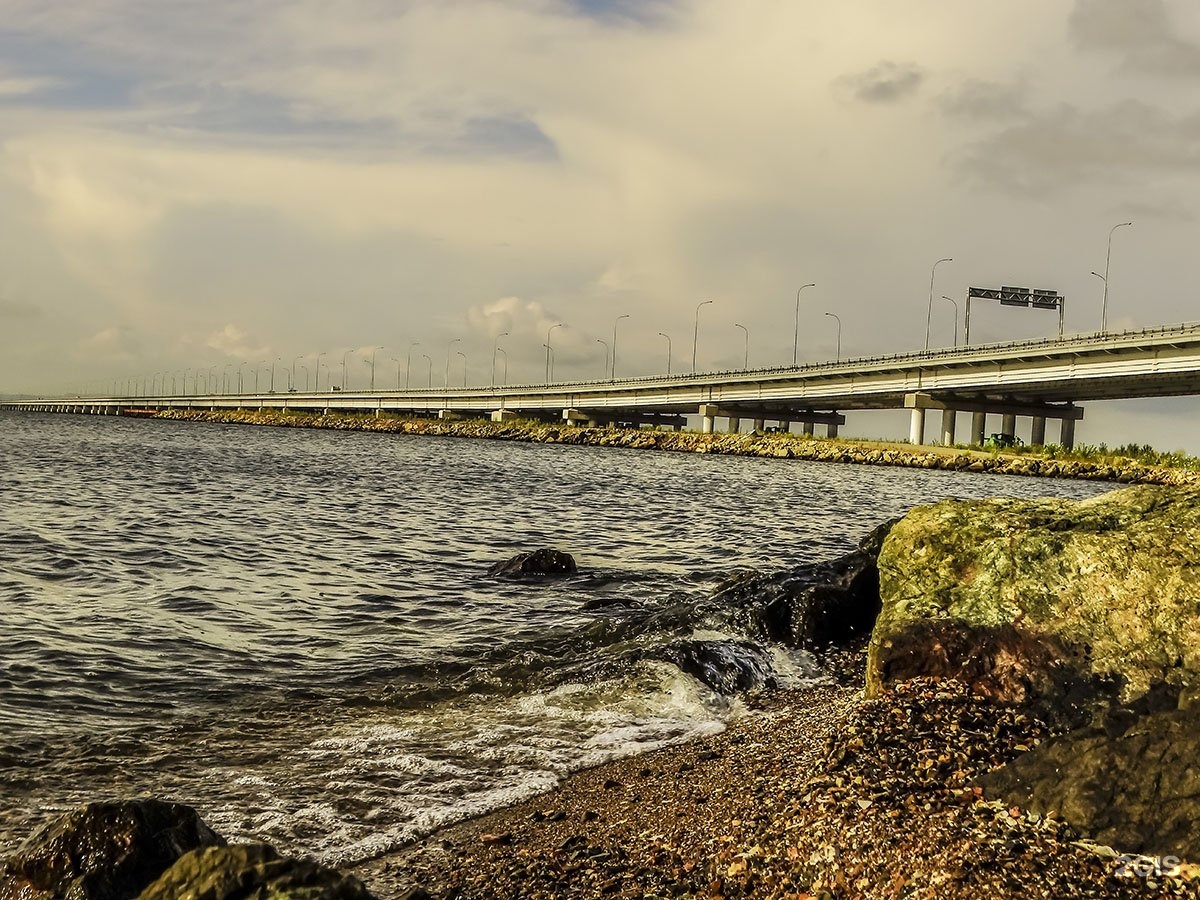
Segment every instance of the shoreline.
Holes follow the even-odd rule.
[[[1200,485],[1200,472],[1142,463],[1123,457],[1100,461],[936,447],[913,448],[908,445],[810,437],[791,434],[732,434],[593,428],[532,422],[502,423],[470,419],[448,420],[399,418],[387,416],[333,414],[321,415],[261,410],[221,411],[169,410],[156,413],[156,419],[238,425],[307,428],[583,446],[797,460],[1029,477],[1057,478],[1171,486]]]
[[[346,869],[381,898],[624,897],[704,896],[973,898],[982,896],[1097,897],[1197,896],[1194,866],[1157,879],[1122,876],[1121,852],[1081,839],[1074,829],[1053,816],[1034,816],[989,798],[974,785],[977,776],[1039,744],[1052,730],[1023,709],[980,700],[956,682],[925,678],[903,683],[877,700],[864,700],[858,687],[830,685],[764,693],[725,732],[573,773],[549,793],[443,828],[403,848]]]

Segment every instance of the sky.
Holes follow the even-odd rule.
[[[665,372],[688,370],[699,302],[698,369],[754,367],[834,358],[840,317],[842,358],[914,351],[925,346],[931,268],[939,258],[929,337],[934,347],[950,344],[966,288],[1019,285],[1062,292],[1068,333],[1098,330],[1109,232],[1115,224],[1109,273],[1108,329],[1136,329],[1196,320],[1193,285],[1200,273],[1200,5],[1188,0],[526,0],[86,0],[0,0],[0,393],[107,393],[135,378],[210,369],[286,383],[294,360],[299,388],[319,365],[350,389],[368,387],[374,351],[376,385],[488,383],[498,334],[513,383],[544,378],[546,332],[552,325],[556,378],[601,378],[617,331],[617,376]],[[1200,451],[1200,399],[1090,403],[1077,439]],[[1054,335],[1055,313],[972,304],[972,343]],[[905,413],[854,413],[843,434],[906,435]]]

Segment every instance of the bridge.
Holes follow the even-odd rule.
[[[170,409],[224,410],[255,409],[431,416],[442,418],[488,417],[497,422],[528,418],[592,425],[617,425],[683,428],[689,416],[699,416],[703,432],[713,432],[722,418],[731,432],[740,430],[745,419],[760,431],[770,423],[787,431],[797,424],[809,435],[821,424],[834,437],[849,410],[910,409],[910,443],[926,443],[926,414],[940,412],[940,427],[934,437],[939,443],[954,444],[959,413],[970,414],[970,444],[983,443],[989,416],[1000,416],[999,432],[1015,434],[1017,417],[1030,417],[1032,443],[1045,444],[1047,420],[1059,421],[1059,444],[1073,447],[1075,423],[1084,416],[1082,402],[1200,394],[1200,324],[1182,324],[1138,331],[1005,343],[788,367],[578,382],[405,390],[238,393],[17,400],[0,403],[0,408],[115,415]]]

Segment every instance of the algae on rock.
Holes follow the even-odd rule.
[[[1200,490],[1141,486],[1119,490],[1085,501],[1035,500],[945,501],[911,511],[888,535],[879,558],[882,607],[869,648],[867,693],[874,694],[888,681],[920,674],[955,674],[962,671],[1000,697],[1018,700],[1043,677],[1060,680],[1072,675],[1117,683],[1126,698],[1143,693],[1160,680],[1194,691],[1200,672],[1200,568],[1195,553],[1200,544]]]

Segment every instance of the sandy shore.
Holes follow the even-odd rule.
[[[1036,818],[989,800],[973,784],[977,776],[1018,755],[1049,735],[1048,727],[1023,711],[970,697],[958,684],[921,678],[875,701],[862,702],[856,688],[833,686],[763,695],[746,715],[720,735],[578,773],[549,794],[443,830],[404,850],[352,869],[379,897],[786,897],[951,898],[1200,897],[1200,882],[1183,880],[1197,869],[1183,866],[1178,877],[1120,877],[1119,852],[1091,844],[1055,818]]]

